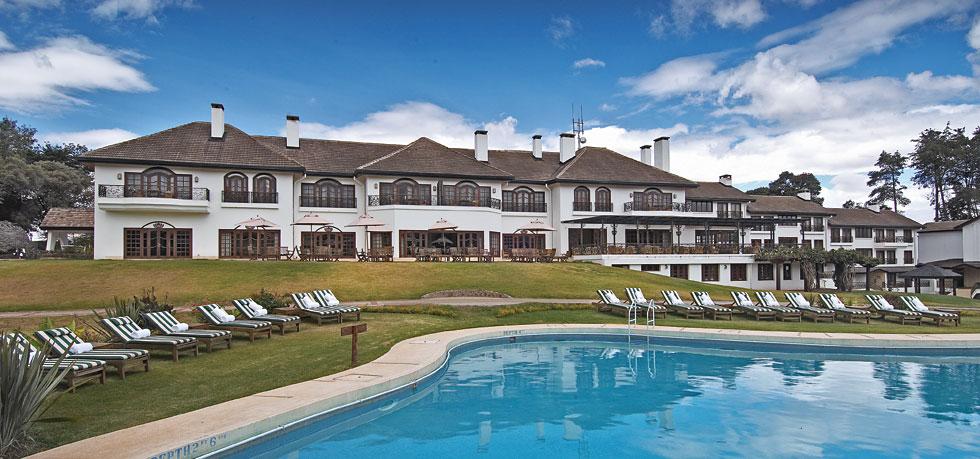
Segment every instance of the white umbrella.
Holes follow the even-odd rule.
[[[385,223],[367,214],[363,214],[354,221],[345,227],[369,227],[384,226]]]
[[[539,219],[536,219],[531,221],[527,224],[517,229],[519,231],[535,232],[542,231],[557,231],[553,226],[548,225]]]
[[[429,229],[431,231],[446,231],[455,230],[458,226],[448,222],[445,218],[441,218],[435,222]]]
[[[300,218],[295,221],[292,225],[308,225],[312,227],[315,226],[319,226],[330,225],[331,222],[318,214],[307,214]]]
[[[251,228],[274,228],[278,226],[274,223],[257,215],[257,216],[244,221],[237,224],[236,228],[240,227]]]

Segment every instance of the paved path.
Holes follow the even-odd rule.
[[[441,298],[409,299],[372,301],[354,301],[344,304],[350,304],[360,306],[382,306],[439,305],[462,306],[495,306],[512,305],[529,303],[564,304],[588,304],[594,302],[594,299],[559,299],[537,298],[503,298],[481,297],[445,297]],[[19,318],[33,318],[67,316],[84,316],[93,314],[91,310],[52,310],[48,311],[22,311],[0,312],[0,319]],[[179,307],[174,310],[180,312],[187,312],[193,310],[193,307]]]

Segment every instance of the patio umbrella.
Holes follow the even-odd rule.
[[[257,215],[257,216],[244,221],[237,224],[235,228],[243,227],[248,228],[274,228],[278,226],[274,223]]]
[[[348,227],[369,227],[384,226],[385,223],[367,214],[363,214],[356,219],[351,223],[345,226]]]
[[[318,214],[307,214],[292,223],[293,226],[302,225],[310,225],[311,231],[314,226],[323,226],[332,224],[326,218],[322,217]]]
[[[433,244],[441,244],[444,249],[446,245],[454,243],[446,237],[444,236],[443,236],[433,241],[430,242]]]
[[[535,219],[530,221],[529,223],[519,228],[518,227],[518,231],[525,232],[532,232],[532,233],[540,231],[557,231],[553,226],[548,225],[539,219]]]
[[[429,231],[448,231],[455,230],[458,226],[448,222],[445,218],[441,218],[435,222],[431,227],[430,225]]]

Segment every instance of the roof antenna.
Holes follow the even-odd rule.
[[[584,145],[587,140],[584,134],[584,120],[582,114],[582,107],[580,104],[579,114],[578,118],[575,117],[574,108],[574,102],[572,105],[572,130],[576,137],[579,144]]]

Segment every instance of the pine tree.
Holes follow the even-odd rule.
[[[869,172],[867,186],[874,187],[869,194],[868,204],[881,204],[891,203],[891,208],[897,212],[901,206],[907,206],[911,201],[903,195],[907,187],[901,183],[901,177],[904,172],[908,159],[899,152],[889,153],[883,150],[874,166],[878,168]]]

